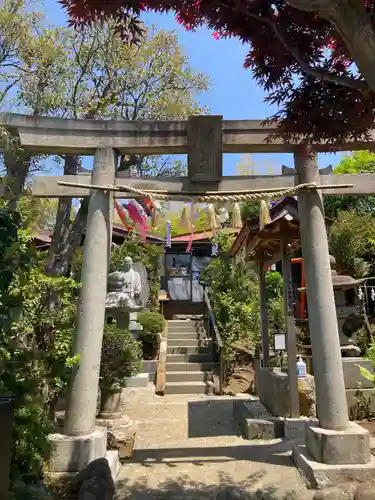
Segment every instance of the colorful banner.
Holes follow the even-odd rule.
[[[115,199],[114,203],[116,211],[122,223],[127,231],[131,231],[135,228],[130,224],[124,207],[116,200]]]

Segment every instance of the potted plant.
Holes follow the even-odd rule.
[[[142,343],[143,359],[148,360],[152,360],[157,359],[160,346],[161,332],[162,334],[165,324],[165,320],[163,315],[158,312],[148,311],[139,312],[138,322],[142,325],[143,329],[139,334],[139,339]]]
[[[115,325],[105,325],[104,330],[101,360],[100,375],[101,400],[99,418],[117,418],[121,416],[121,392],[126,383],[126,378],[138,373],[141,365],[142,353],[140,342],[134,339],[128,330],[119,328]]]

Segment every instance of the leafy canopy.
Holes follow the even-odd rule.
[[[375,213],[375,197],[373,196],[366,197],[354,196],[331,196],[329,197],[325,197],[325,212],[328,217],[333,219],[337,218],[341,211],[354,210],[358,213]],[[359,151],[349,155],[347,155],[335,166],[333,173],[336,174],[354,174],[375,173],[375,154],[366,150],[364,151]]]
[[[250,0],[187,0],[183,2],[174,0],[61,0],[62,5],[66,7],[73,24],[78,26],[110,15],[119,21],[118,27],[127,41],[135,41],[140,33],[139,15],[144,11],[175,12],[177,20],[189,30],[204,24],[213,30],[216,38],[235,37],[250,47],[244,65],[251,70],[255,79],[268,93],[267,102],[277,105],[280,109],[274,117],[281,120],[281,126],[286,138],[296,134],[316,139],[326,138],[338,140],[350,137],[357,137],[373,126],[375,106],[374,44],[375,40],[374,18],[375,0]]]
[[[373,276],[375,271],[375,213],[359,213],[355,211],[342,211],[339,214],[332,227],[329,242],[330,253],[335,257],[338,272],[344,274],[350,275],[356,278],[361,278],[367,276]]]
[[[258,276],[253,263],[237,263],[230,256],[228,252],[234,240],[233,235],[219,233],[216,238],[219,246],[219,256],[213,259],[202,274],[201,279],[209,285],[210,300],[219,330],[222,336],[224,347],[224,353],[227,375],[233,368],[236,345],[240,344],[251,350],[260,346],[260,304]],[[282,328],[284,324],[284,319],[282,295],[282,279],[279,273],[267,273],[267,297],[269,316],[270,336],[274,333],[276,329]]]

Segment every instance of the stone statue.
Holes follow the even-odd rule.
[[[147,276],[147,272],[143,264],[138,262],[134,264],[132,258],[127,256],[124,261],[123,271],[116,271],[109,274],[108,279],[106,303],[106,309],[116,309],[125,312],[129,312],[138,311],[145,308],[149,294],[149,288]]]

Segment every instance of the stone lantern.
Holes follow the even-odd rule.
[[[356,280],[350,276],[346,275],[339,275],[335,269],[336,262],[334,257],[330,256],[331,267],[332,271],[332,281],[334,292],[338,325],[339,331],[341,350],[343,357],[355,357],[360,356],[361,352],[360,348],[354,344],[356,334],[364,324],[364,318],[358,294],[359,289],[359,285],[363,283],[365,279]]]
[[[335,269],[336,260],[330,255],[330,260],[332,272],[332,278],[340,343],[346,396],[347,400],[349,415],[351,419],[361,419],[369,416],[375,413],[374,381],[363,376],[360,369],[365,368],[368,372],[373,373],[373,367],[371,361],[361,356],[361,349],[355,345],[355,340],[357,332],[361,329],[365,322],[365,317],[359,296],[359,286],[370,278],[355,280],[352,276],[344,275],[339,275]],[[306,290],[304,287],[299,290]]]

